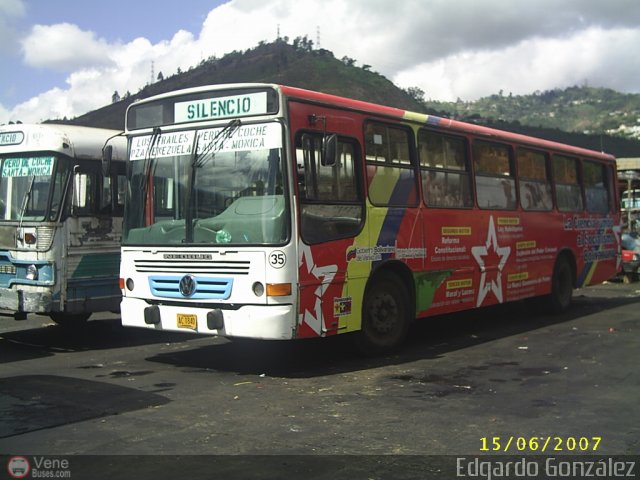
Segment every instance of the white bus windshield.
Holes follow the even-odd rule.
[[[58,215],[63,188],[67,173],[67,169],[56,169],[55,156],[12,156],[0,159],[0,220],[17,220],[40,221],[54,218]]]
[[[157,130],[151,135],[132,137],[130,147],[130,189],[126,205],[123,244],[134,245],[207,244],[280,244],[287,240],[288,230],[282,144],[282,126],[276,122],[244,125],[235,120],[225,127],[207,129],[164,132]]]

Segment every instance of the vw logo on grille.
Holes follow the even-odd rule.
[[[182,277],[179,283],[179,290],[182,295],[186,297],[190,297],[195,293],[197,285],[196,281],[194,277],[190,275],[186,275]]]

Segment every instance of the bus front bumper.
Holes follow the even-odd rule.
[[[51,311],[52,307],[52,295],[48,292],[32,292],[16,289],[0,288],[0,310],[5,315],[13,316],[17,319],[24,319],[27,313],[47,313]]]
[[[165,331],[177,331],[229,337],[238,337],[279,340],[294,339],[297,320],[293,305],[245,305],[236,309],[206,308],[198,308],[168,305],[151,305],[144,300],[124,297],[121,304],[121,317],[123,326],[148,328]]]

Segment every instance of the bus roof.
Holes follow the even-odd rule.
[[[163,93],[131,104],[129,108],[157,100],[210,91],[265,88],[272,88],[288,98],[351,110],[366,114],[396,119],[397,120],[420,124],[440,129],[447,129],[454,133],[470,134],[492,140],[518,143],[541,149],[559,151],[571,155],[593,157],[614,162],[614,156],[601,152],[543,139],[441,117],[401,109],[304,89],[282,85],[263,83],[237,83],[235,84],[222,84],[196,87]]]
[[[113,147],[113,159],[120,160],[125,160],[127,151],[126,141],[124,137],[114,137],[122,132],[115,130],[60,124],[12,124],[0,126],[0,154],[10,154],[20,152],[32,152],[45,151],[62,153],[76,158],[101,159],[103,147],[108,140]]]
[[[588,149],[520,134],[441,117],[391,107],[383,106],[363,101],[355,100],[329,94],[320,93],[294,87],[281,86],[281,91],[290,98],[316,102],[344,108],[349,108],[360,112],[395,118],[444,129],[449,129],[454,133],[467,133],[493,140],[519,143],[543,149],[556,150],[580,156],[596,157],[600,159],[615,161],[615,156],[608,154]]]

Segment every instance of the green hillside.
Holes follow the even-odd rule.
[[[563,130],[573,132],[591,134],[611,134],[622,137],[640,139],[640,95],[620,93],[610,89],[574,86],[563,90],[558,89],[521,96],[505,95],[501,92],[472,102],[445,102],[429,101],[425,103],[428,107],[447,111],[462,117],[480,117],[488,120],[515,123],[530,126]]]
[[[425,111],[425,106],[381,75],[370,71],[368,67],[356,67],[352,59],[337,60],[329,50],[313,50],[311,42],[304,38],[294,40],[293,45],[281,40],[268,44],[261,44],[255,48],[244,52],[232,52],[219,59],[213,58],[203,61],[197,66],[185,72],[181,72],[147,86],[135,95],[125,95],[124,99],[76,118],[73,123],[100,127],[122,129],[124,125],[124,117],[127,106],[135,100],[177,89],[214,84],[253,82],[275,83],[325,92],[416,111]]]
[[[313,48],[313,43],[305,37],[296,39],[290,44],[285,38],[272,43],[264,43],[244,52],[233,52],[221,58],[209,58],[185,72],[178,72],[170,76],[159,74],[159,81],[145,87],[135,94],[124,93],[123,98],[111,104],[73,119],[68,123],[119,129],[123,129],[126,108],[133,101],[177,89],[221,83],[257,82],[276,83],[325,92],[394,107],[459,119],[502,129],[608,152],[620,157],[640,157],[640,140],[630,135],[627,126],[636,125],[640,114],[640,95],[625,95],[611,90],[579,87],[520,96],[498,94],[473,102],[444,102],[424,101],[423,92],[417,88],[401,89],[367,65],[357,66],[355,60],[347,57],[338,60],[329,50]]]

